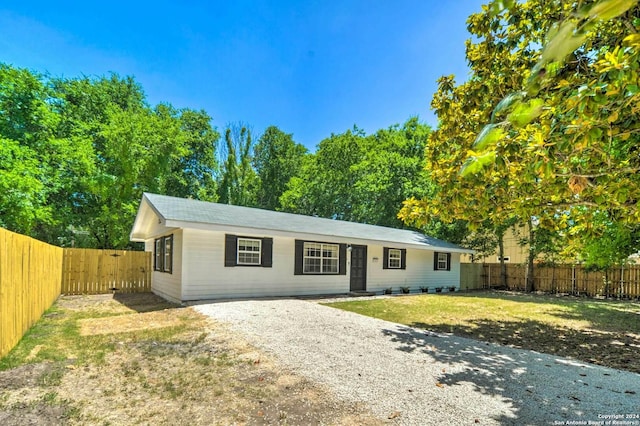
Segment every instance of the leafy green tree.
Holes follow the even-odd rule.
[[[349,130],[339,135],[332,135],[319,143],[316,153],[307,157],[303,162],[302,168],[299,176],[294,177],[288,184],[288,188],[280,199],[282,210],[295,213],[345,220],[354,220],[353,212],[354,204],[354,188],[356,181],[356,175],[351,171],[351,167],[358,163],[363,155],[364,133],[355,126],[353,130]]]
[[[283,210],[304,214],[395,227],[406,227],[396,216],[404,200],[410,196],[426,196],[432,189],[428,172],[424,170],[423,154],[430,129],[414,116],[401,126],[395,125],[368,136],[357,127],[342,134],[331,136],[320,143],[315,154],[310,154],[305,158],[300,174],[290,180],[287,190],[280,199]],[[439,231],[443,229],[435,226],[431,230]]]
[[[241,124],[229,125],[225,131],[225,149],[223,153],[227,157],[223,160],[220,181],[218,188],[218,195],[220,203],[244,206],[255,206],[256,202],[256,191],[258,183],[256,172],[251,166],[253,148],[253,143],[251,131],[246,125]]]
[[[39,159],[37,153],[28,147],[22,146],[15,140],[1,138],[0,143],[0,226],[20,233],[29,233],[38,221],[49,221],[52,213],[46,206],[46,190],[40,179]]]
[[[487,251],[496,242],[500,252],[505,232],[520,219],[508,206],[515,188],[513,180],[509,179],[509,173],[498,169],[493,169],[485,175],[471,174],[463,178],[459,172],[463,166],[477,134],[489,118],[490,110],[487,106],[499,101],[505,88],[513,79],[513,75],[500,75],[486,68],[482,68],[486,77],[473,76],[464,84],[456,86],[453,76],[442,77],[431,104],[439,119],[439,126],[429,136],[425,151],[426,168],[431,184],[429,192],[421,196],[414,195],[405,201],[399,215],[405,223],[419,227],[429,227],[429,223],[464,223],[470,232],[480,236],[493,233],[496,237],[494,241],[482,238],[476,242],[481,246],[470,247]],[[496,51],[489,46],[484,47],[487,51],[495,53],[489,59],[481,60],[476,57],[478,48],[469,42],[466,55],[471,56],[470,63],[479,62],[476,66],[494,68],[493,62],[502,60],[515,69],[523,66],[505,50]],[[506,285],[506,266],[502,260],[502,285]],[[505,257],[500,253],[499,258]]]
[[[640,197],[639,162],[637,153],[638,117],[640,94],[638,87],[638,74],[640,59],[640,7],[636,0],[600,0],[575,4],[566,2],[563,9],[557,5],[555,19],[547,24],[549,36],[540,42],[543,48],[527,79],[494,107],[490,123],[479,135],[474,146],[476,153],[468,158],[467,167],[462,173],[486,173],[486,169],[510,167],[518,171],[514,176],[515,181],[530,190],[514,195],[512,207],[516,211],[545,206],[543,226],[557,226],[567,221],[563,217],[569,215],[573,223],[589,223],[582,236],[595,238],[608,232],[607,227],[630,226],[639,222],[638,201]],[[494,21],[509,21],[525,6],[515,3],[505,8],[497,7],[492,16]],[[597,220],[604,213],[609,220]]]
[[[131,77],[121,78],[113,74],[109,78],[56,80],[54,85],[59,96],[58,108],[62,119],[60,131],[67,139],[90,146],[94,168],[92,173],[75,175],[75,186],[67,188],[66,207],[72,210],[66,225],[71,230],[88,232],[90,237],[83,239],[86,245],[101,248],[122,248],[131,246],[128,237],[143,191],[166,193],[173,195],[211,198],[215,147],[217,134],[210,126],[207,115],[188,110],[177,111],[169,104],[159,104],[153,109],[147,104],[141,87]]]
[[[129,248],[129,234],[142,193],[146,191],[210,200],[216,197],[215,176],[217,169],[215,151],[219,135],[211,126],[211,119],[204,111],[178,110],[167,104],[160,104],[152,108],[146,102],[143,90],[133,77],[121,78],[113,73],[110,77],[66,79],[43,76],[0,63],[0,225],[56,244],[67,245],[76,244],[102,248]]]
[[[283,132],[275,126],[269,126],[261,136],[255,148],[252,163],[259,180],[259,185],[257,191],[257,206],[271,210],[280,210],[280,196],[286,191],[288,182],[301,171],[303,158],[307,153],[307,149],[294,141],[292,135]]]
[[[67,219],[64,215],[66,210],[60,209],[66,188],[73,183],[75,174],[85,174],[91,170],[91,161],[87,154],[86,146],[59,136],[60,117],[58,113],[55,93],[41,75],[0,63],[0,157],[0,225],[11,230],[35,236],[56,243],[55,233],[49,233],[50,229],[57,227]]]
[[[629,256],[638,252],[640,245],[640,225],[630,225],[619,222],[612,222],[605,212],[595,215],[595,222],[605,222],[605,224],[592,224],[596,228],[602,230],[599,234],[588,239],[580,238],[581,233],[585,232],[584,226],[578,225],[570,228],[568,237],[573,243],[570,248],[573,255],[589,269],[603,271],[628,264]]]
[[[473,73],[466,83],[457,86],[452,77],[442,78],[432,104],[440,120],[440,126],[431,139],[427,152],[429,167],[440,191],[434,200],[408,200],[403,216],[438,214],[445,205],[445,217],[479,221],[489,217],[496,226],[509,219],[525,222],[539,220],[542,228],[562,233],[568,223],[582,222],[595,223],[592,216],[603,210],[614,220],[637,221],[638,186],[634,136],[637,130],[638,85],[638,6],[634,0],[605,0],[586,2],[566,2],[555,0],[531,0],[524,2],[493,2],[480,13],[469,17],[468,28],[476,40],[467,42],[467,56]],[[534,230],[530,228],[530,268],[532,272],[535,241]]]
[[[217,184],[216,179],[218,172],[218,167],[216,159],[216,150],[220,135],[211,125],[211,119],[205,111],[196,111],[188,109],[177,111],[170,109],[170,115],[178,121],[181,135],[184,139],[185,154],[173,157],[170,166],[170,171],[164,183],[162,192],[167,195],[210,201],[217,201]]]
[[[351,167],[351,172],[357,177],[352,190],[355,200],[353,211],[353,220],[398,228],[405,226],[397,216],[404,200],[409,196],[428,194],[431,189],[431,183],[424,168],[423,154],[431,128],[419,122],[418,117],[411,117],[402,126],[394,125],[387,129],[382,129],[364,139],[362,158]]]

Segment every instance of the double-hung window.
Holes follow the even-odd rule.
[[[449,271],[451,268],[451,253],[435,252],[434,255],[434,270]]]
[[[262,240],[258,239],[238,238],[237,241],[237,265],[261,265],[261,250]]]
[[[406,269],[406,249],[401,249],[385,247],[383,249],[383,258],[382,269],[395,269],[402,270]]]
[[[173,246],[173,235],[163,237],[164,245],[164,258],[163,271],[165,272],[172,273],[172,268]]]
[[[241,236],[230,234],[225,234],[224,247],[224,263],[225,267],[253,267],[257,266],[270,268],[272,267],[273,245],[273,239],[268,237],[263,238],[248,236]]]
[[[163,269],[163,243],[162,238],[160,238],[155,240],[154,245],[155,245],[154,250],[154,270],[157,271],[162,271]]]
[[[172,273],[173,245],[173,235],[170,235],[159,238],[154,241],[154,269],[155,271]]]
[[[389,249],[388,256],[388,269],[400,269],[401,265],[402,253],[400,249]]]
[[[339,274],[339,244],[330,244],[310,242],[305,242],[303,250],[303,273],[308,274]]]

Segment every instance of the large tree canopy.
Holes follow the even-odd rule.
[[[120,248],[129,246],[129,234],[142,192],[149,191],[184,197],[215,199],[215,149],[219,135],[211,126],[209,117],[203,111],[177,110],[167,103],[152,107],[147,104],[141,87],[130,77],[61,79],[42,76],[6,65],[0,65],[0,225],[57,244],[72,244],[104,248]]]
[[[256,171],[259,182],[256,198],[257,206],[271,210],[276,210],[280,208],[280,196],[286,191],[289,180],[300,173],[303,159],[307,153],[307,149],[293,140],[293,135],[285,133],[275,126],[269,126],[261,136],[254,149],[253,166]]]
[[[434,216],[480,222],[487,218],[498,224],[512,218],[523,221],[533,219],[542,227],[560,232],[566,237],[598,237],[614,226],[618,229],[640,222],[638,203],[640,199],[640,158],[638,154],[640,98],[638,71],[640,66],[640,9],[635,0],[609,0],[569,2],[557,0],[531,0],[523,2],[494,2],[468,19],[468,28],[475,40],[467,42],[467,56],[472,72],[468,82],[457,84],[452,77],[442,77],[432,103],[439,119],[440,126],[431,136],[427,149],[427,161],[437,188],[435,198],[408,199],[402,212],[404,220],[419,221]]]
[[[306,156],[299,174],[290,180],[287,190],[280,199],[283,210],[298,213],[396,227],[404,226],[396,217],[403,200],[410,196],[421,196],[429,190],[427,174],[423,167],[423,152],[430,129],[415,118],[411,118],[402,126],[396,125],[367,136],[357,127],[344,133],[331,136],[320,143],[316,153]]]

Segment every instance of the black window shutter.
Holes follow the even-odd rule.
[[[261,265],[263,267],[272,267],[272,260],[273,242],[273,238],[262,238],[262,242]]]
[[[387,247],[383,247],[383,269],[388,269],[389,261],[389,248]]]
[[[346,275],[346,268],[347,258],[346,260],[347,252],[347,245],[345,244],[339,244],[339,275]]]
[[[447,271],[450,271],[451,269],[451,253],[447,253]]]
[[[438,257],[439,253],[438,252],[434,252],[434,270],[438,270]]]
[[[294,275],[303,275],[303,259],[304,241],[300,240],[295,240],[295,244],[294,267]]]
[[[158,241],[160,240],[156,239],[154,241],[154,270],[157,271],[159,270],[159,247],[160,245]]]
[[[401,249],[401,269],[406,269],[406,249]]]
[[[225,234],[225,267],[232,267],[237,265],[237,236],[235,235]]]

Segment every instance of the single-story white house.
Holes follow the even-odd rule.
[[[333,294],[344,294],[354,291],[380,292],[390,287],[397,293],[401,287],[409,287],[415,292],[421,287],[460,287],[460,254],[473,251],[416,232],[350,222],[144,193],[130,236],[132,241],[145,243],[145,250],[153,253],[152,291],[174,303],[206,299]]]

